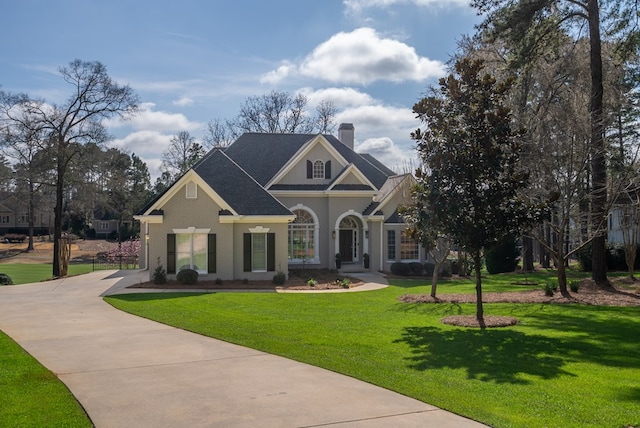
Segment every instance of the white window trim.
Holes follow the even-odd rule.
[[[420,262],[422,255],[422,249],[420,243],[414,240],[416,247],[417,245],[418,253],[418,258],[416,259],[403,259],[402,256],[402,237],[404,234],[402,230],[400,233],[400,261],[403,262]]]
[[[193,235],[200,234],[204,234],[208,235],[212,229],[208,228],[201,228],[189,227],[185,229],[173,229],[173,234],[188,234]],[[207,268],[208,264],[208,250],[207,248],[206,257],[206,261],[204,269],[199,269],[196,271],[200,274],[207,274],[208,272]],[[193,266],[193,236],[191,236],[191,241],[190,246],[191,244],[190,257],[190,265]],[[176,261],[178,256],[178,252],[176,248]]]
[[[197,199],[197,191],[198,187],[196,183],[192,181],[191,181],[187,183],[185,187],[186,191],[186,199]]]
[[[289,264],[301,264],[306,263],[319,264],[321,263],[319,255],[320,254],[319,245],[319,235],[320,229],[318,216],[316,214],[312,209],[302,204],[298,204],[294,206],[289,208],[292,212],[296,210],[304,210],[310,213],[313,219],[314,223],[314,251],[315,257],[312,259],[308,259],[305,261],[302,259],[289,259]],[[287,240],[289,243],[289,229],[287,229]]]
[[[312,178],[315,179],[325,179],[325,162],[320,159],[316,159],[313,163],[312,168]],[[321,162],[322,166],[322,170],[320,176],[316,176],[316,164]]]
[[[251,231],[251,272],[263,273],[268,271],[268,242],[267,232],[259,231],[255,232]],[[254,264],[256,259],[254,251],[254,247],[255,243],[254,235],[264,235],[264,263],[265,269],[255,269]],[[259,227],[261,231],[265,228]]]

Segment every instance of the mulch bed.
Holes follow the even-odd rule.
[[[337,281],[347,278],[351,281],[347,288],[354,288],[364,284],[364,282],[356,278],[342,276],[336,273],[321,271],[312,276],[318,282],[316,286],[311,286],[306,283],[308,278],[295,276],[287,279],[284,285],[277,285],[272,283],[272,281],[244,281],[240,280],[228,281],[223,281],[221,285],[212,280],[199,280],[197,284],[189,285],[185,285],[181,284],[176,281],[170,281],[165,284],[155,284],[151,282],[132,285],[126,288],[176,289],[203,290],[261,290],[266,291],[289,290],[303,290],[316,291],[336,289],[341,289],[345,288]]]
[[[634,284],[625,279],[616,279],[615,283],[610,283],[599,287],[593,280],[582,280],[577,293],[569,292],[567,297],[557,292],[552,296],[546,296],[542,289],[514,292],[501,292],[483,293],[483,303],[526,303],[555,304],[578,304],[608,306],[640,306],[640,288],[629,290],[623,285]],[[428,303],[476,303],[476,294],[441,294],[434,298],[427,294],[404,294],[397,299],[401,302],[413,304]],[[467,327],[481,327],[475,316],[450,316],[441,320],[443,323]],[[485,327],[503,327],[517,324],[517,319],[509,317],[484,316]]]

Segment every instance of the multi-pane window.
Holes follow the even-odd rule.
[[[316,160],[313,165],[313,178],[316,179],[324,179],[325,177],[325,166],[323,161],[321,160]]]
[[[313,217],[307,210],[294,210],[293,213],[297,216],[293,223],[289,224],[289,261],[302,261],[315,259],[315,226]]]
[[[253,233],[251,236],[251,270],[254,272],[267,272],[267,233]]]
[[[0,223],[4,224],[8,224],[10,221],[10,217],[7,215],[0,215]]]
[[[395,230],[388,230],[387,233],[387,260],[391,260],[395,261],[396,259],[396,234]]]
[[[417,242],[408,236],[407,232],[402,230],[400,243],[401,247],[400,250],[400,254],[401,260],[413,260],[417,261],[420,257],[419,250],[419,246]]]
[[[176,234],[176,265],[178,270],[190,268],[202,273],[207,273],[207,252],[208,234],[194,234],[188,233],[186,234]]]

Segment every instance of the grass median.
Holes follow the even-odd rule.
[[[224,293],[198,294],[140,294],[109,297],[107,301],[119,309],[184,329],[333,370],[387,388],[496,427],[603,427],[640,426],[640,307],[608,307],[577,305],[525,304],[485,304],[485,314],[515,316],[520,324],[508,328],[479,330],[443,325],[439,320],[448,315],[473,315],[476,305],[449,303],[427,304],[398,303],[397,297],[406,293],[429,293],[426,281],[394,280],[389,288],[373,292],[329,294]],[[522,290],[523,286],[513,285],[516,275],[488,275],[484,283],[485,292]],[[473,292],[472,281],[447,281],[439,285],[439,293]],[[539,274],[536,281],[542,281],[552,274]]]

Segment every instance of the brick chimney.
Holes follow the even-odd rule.
[[[354,127],[352,123],[343,123],[339,125],[338,134],[338,139],[344,144],[352,150],[354,150]]]

